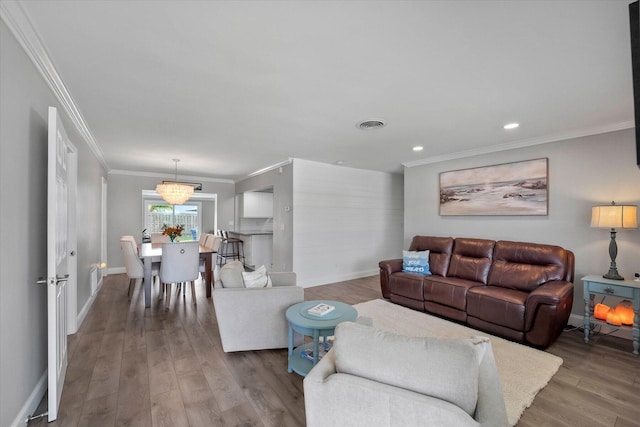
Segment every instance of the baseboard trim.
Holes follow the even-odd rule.
[[[112,267],[114,268],[109,268],[107,269],[107,273],[108,275],[115,274],[119,274],[126,273],[126,268],[124,267]]]
[[[92,305],[104,282],[104,278],[101,278],[97,285],[96,290],[89,298],[78,315],[77,318],[77,328],[79,329],[86,317]]]
[[[312,279],[299,281],[297,285],[305,288],[312,287],[334,283],[344,281],[350,280],[377,275],[379,271],[378,269],[351,273],[345,273],[345,274]]]
[[[600,326],[600,333],[607,335],[611,335],[617,337],[632,341],[632,330],[627,330],[621,329],[615,326],[609,325],[597,325]],[[584,328],[584,317],[581,315],[571,313],[568,324],[575,327]]]
[[[27,425],[29,416],[34,415],[34,412],[38,407],[48,388],[48,373],[46,369],[44,373],[39,380],[16,417],[10,426],[13,427],[22,427]]]

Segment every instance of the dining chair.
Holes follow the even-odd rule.
[[[159,275],[160,261],[156,261],[152,263],[152,284],[155,280]],[[121,238],[124,238],[130,240],[134,247],[137,255],[139,256],[140,248],[134,236],[130,235],[121,236]]]
[[[138,279],[144,280],[144,267],[142,262],[139,257],[137,244],[133,236],[122,236],[120,239],[120,243],[125,265],[126,274],[130,280],[128,292],[128,296],[130,299],[133,288]],[[159,263],[152,263],[152,278],[159,274],[160,267]]]
[[[129,240],[134,246],[136,254],[140,253],[139,252],[139,249],[136,241],[134,236],[130,235],[124,235],[120,237],[121,241],[123,239]]]
[[[202,245],[209,248],[215,253],[217,253],[219,249],[221,244],[222,238],[216,235],[211,234],[207,234],[205,241]],[[204,273],[206,272],[205,261],[204,259],[200,259],[199,270],[201,274],[201,278],[205,279],[204,278]],[[216,262],[212,262],[212,267],[215,272]]]
[[[199,237],[199,243],[200,245],[204,245],[205,240],[207,236],[207,233],[201,233]]]
[[[151,242],[152,244],[157,243],[169,243],[171,238],[167,235],[165,235],[160,232],[155,232],[157,233],[151,233]]]
[[[160,280],[162,284],[166,285],[165,308],[169,308],[171,296],[171,284],[179,284],[183,282],[191,282],[191,291],[194,304],[196,303],[195,286],[194,281],[199,277],[199,244],[196,240],[187,242],[167,243],[162,243],[162,260],[160,268]]]

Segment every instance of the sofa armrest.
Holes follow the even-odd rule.
[[[380,276],[380,282],[382,294],[384,298],[390,298],[389,279],[391,274],[397,272],[401,272],[403,265],[403,259],[393,259],[391,260],[384,260],[379,262]]]
[[[476,340],[476,344],[482,348],[479,368],[478,397],[475,416],[475,420],[479,422],[482,426],[505,427],[509,425],[501,382],[497,368],[491,342],[479,336],[473,336]]]
[[[307,385],[307,383],[314,383],[318,384],[326,381],[329,376],[336,373],[335,359],[333,349],[332,349],[323,357],[320,360],[309,372],[303,380],[303,384]]]
[[[392,259],[390,260],[384,260],[379,262],[379,267],[381,270],[385,270],[389,275],[395,272],[401,272],[402,270],[403,264],[403,260],[401,259]]]
[[[525,330],[530,330],[533,324],[535,316],[538,310],[539,305],[561,306],[567,303],[572,304],[573,299],[574,283],[566,281],[551,281],[539,286],[528,295],[526,303]],[[571,311],[571,306],[567,308]]]

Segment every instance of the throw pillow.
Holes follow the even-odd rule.
[[[350,322],[342,322],[336,327],[333,350],[335,359],[336,372],[357,376],[437,398],[454,404],[473,417],[476,407],[478,395],[480,364],[484,348],[477,345],[478,339],[450,339],[430,337],[408,337],[361,324]],[[400,363],[390,363],[390,361],[403,361]]]
[[[403,272],[420,274],[427,275],[431,275],[429,268],[429,251],[407,251],[403,250]]]
[[[242,275],[244,268],[242,263],[238,261],[233,261],[224,265],[220,270],[219,275],[221,283],[224,288],[242,288],[244,287]]]
[[[261,266],[252,272],[242,272],[242,276],[245,288],[254,288],[271,287],[272,285],[271,280],[267,273],[265,266]]]

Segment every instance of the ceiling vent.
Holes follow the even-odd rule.
[[[378,129],[384,127],[386,123],[384,121],[376,119],[372,119],[374,120],[367,120],[362,122],[358,124],[358,128],[365,130]]]

